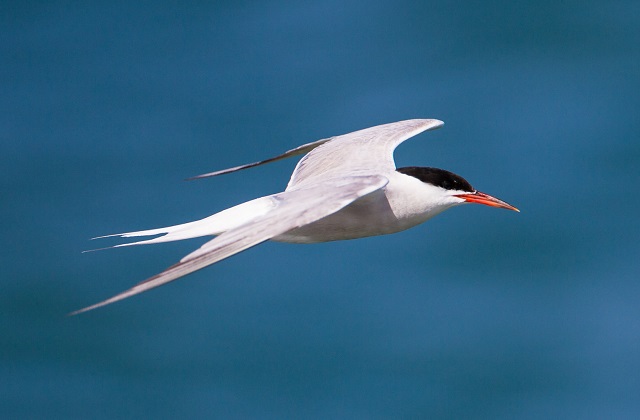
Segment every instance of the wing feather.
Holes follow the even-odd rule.
[[[291,177],[287,190],[298,188],[305,185],[315,184],[324,180],[344,176],[377,174],[386,175],[395,170],[393,155],[394,149],[404,141],[424,131],[436,129],[444,125],[442,121],[434,119],[413,119],[376,126],[339,136],[334,137],[329,141],[312,150],[300,160]]]
[[[272,211],[226,232],[206,243],[202,247],[183,258],[180,262],[131,288],[106,300],[71,313],[73,315],[88,311],[158,287],[200,269],[229,257],[290,230],[311,223],[336,212],[352,202],[385,186],[389,180],[382,176],[355,176],[325,182],[312,187],[280,193],[273,196],[279,202]]]
[[[242,165],[226,169],[203,174],[192,177],[186,179],[187,181],[211,177],[230,173],[254,167],[284,159],[294,156],[305,154],[317,147],[331,140],[331,138],[326,138],[302,145],[287,151],[283,154],[260,161]]]
[[[431,130],[441,127],[444,123],[436,119],[413,119],[376,126],[346,134],[323,139],[301,145],[282,154],[263,160],[203,174],[191,177],[185,180],[194,180],[227,174],[300,155],[307,154],[298,164],[290,180],[289,187],[293,187],[302,183],[306,183],[308,179],[322,176],[327,173],[324,179],[330,178],[333,172],[348,169],[358,170],[365,169],[370,173],[376,169],[389,171],[395,169],[393,158],[393,150],[402,142],[424,131]],[[326,144],[321,153],[311,153],[315,148]]]

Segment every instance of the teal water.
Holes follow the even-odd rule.
[[[0,271],[0,412],[8,418],[198,418],[638,418],[640,414],[640,231],[637,220],[639,171],[640,9],[637,2],[430,2],[220,2],[183,6],[176,2],[77,4],[66,2],[1,4],[0,161],[2,244]],[[518,206],[522,214],[472,206],[454,209],[413,230],[390,236],[316,245],[265,244],[158,290],[70,319],[64,314],[114,294],[167,267],[201,244],[201,240],[82,254],[82,250],[116,242],[88,242],[88,237],[191,221],[252,198],[282,190],[296,162],[282,162],[213,180],[182,182],[189,176],[259,159],[320,138],[407,118],[440,118],[446,127],[405,142],[396,152],[397,164],[447,168],[467,178],[475,187]]]

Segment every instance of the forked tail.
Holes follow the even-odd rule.
[[[270,196],[265,196],[227,209],[203,219],[182,224],[167,227],[100,236],[92,239],[98,239],[110,237],[120,237],[125,238],[158,235],[162,235],[155,238],[120,244],[102,249],[167,242],[188,239],[205,236],[215,236],[248,222],[257,217],[264,215],[275,206],[274,199]]]

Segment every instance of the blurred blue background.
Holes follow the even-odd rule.
[[[0,131],[2,247],[0,270],[0,413],[13,418],[251,417],[256,418],[640,418],[640,231],[637,220],[640,147],[640,3],[633,1],[529,1],[443,2],[330,0],[322,2],[265,1],[177,2],[1,2]],[[521,214],[471,205],[454,209],[415,229],[391,236],[313,245],[267,243],[152,292],[78,317],[64,317],[68,312],[106,298],[171,265],[204,241],[197,240],[84,254],[80,251],[117,242],[88,242],[88,237],[192,221],[243,201],[283,190],[296,159],[210,180],[182,182],[188,176],[268,157],[303,143],[409,117],[444,119],[445,128],[416,137],[396,150],[397,165],[435,166],[455,171],[478,188],[518,206]]]

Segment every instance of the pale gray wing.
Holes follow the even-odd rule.
[[[349,177],[320,184],[304,189],[271,195],[276,205],[272,211],[245,224],[226,232],[206,243],[202,247],[185,257],[181,261],[162,272],[111,298],[71,313],[73,315],[94,309],[155,288],[231,256],[295,228],[304,226],[338,211],[352,202],[385,186],[389,180],[382,176],[371,176],[367,177]]]
[[[234,172],[273,162],[295,156],[307,153],[316,147],[329,141],[332,138],[326,138],[302,145],[287,151],[280,155],[260,161],[242,165],[222,170],[212,172],[188,178],[185,180],[193,180],[216,176]]]
[[[395,164],[393,158],[393,151],[402,142],[424,131],[431,130],[441,127],[444,123],[435,119],[414,119],[381,125],[334,137],[329,141],[310,151],[297,165],[291,177],[287,190],[298,188],[305,185],[314,184],[326,179],[355,175],[381,174],[385,175],[395,170]]]

